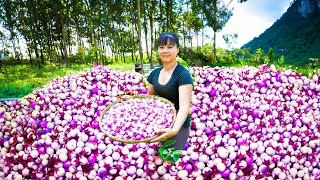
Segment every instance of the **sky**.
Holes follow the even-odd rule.
[[[272,26],[275,21],[281,18],[281,17],[286,11],[290,7],[290,3],[294,0],[249,0],[244,3],[238,3],[237,0],[233,0],[233,2],[229,6],[230,8],[234,8],[233,15],[229,20],[225,27],[217,35],[217,46],[220,47],[227,48],[227,47],[222,38],[222,34],[232,34],[237,33],[238,37],[236,41],[233,45],[234,48],[239,48],[243,45],[250,41],[255,37],[257,37],[261,34],[267,29]],[[228,4],[231,0],[223,0]],[[209,33],[212,34],[212,30],[208,30]]]

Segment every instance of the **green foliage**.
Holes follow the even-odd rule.
[[[244,61],[248,61],[251,60],[253,55],[250,53],[250,49],[246,48],[241,49],[240,48],[232,50],[236,53],[236,59]]]
[[[254,56],[254,61],[259,64],[264,62],[264,53],[263,49],[259,48],[257,49],[256,50]]]
[[[273,48],[270,48],[267,55],[268,56],[268,60],[271,62],[273,62],[275,57],[274,50]]]
[[[278,63],[281,65],[284,65],[285,61],[284,55],[283,55],[278,59]]]
[[[312,68],[315,68],[320,67],[320,63],[318,58],[309,58],[308,60],[308,64],[306,64]]]
[[[162,146],[158,149],[159,157],[164,161],[169,161],[173,163],[175,163],[180,157],[182,153],[182,150],[175,150],[175,148],[168,148],[175,143],[175,140],[167,140],[163,142],[162,141]]]
[[[213,51],[212,53],[213,47],[214,46],[206,44],[205,46],[197,48],[189,48],[191,47],[185,48],[180,48],[179,54],[178,55],[190,65],[193,66],[195,65],[196,60],[199,60],[203,62],[211,62],[213,58]]]
[[[118,70],[133,70],[134,68],[134,63],[111,63],[113,64],[108,64],[107,66],[113,69]]]
[[[223,38],[228,47],[228,48],[232,48],[232,44],[235,43],[237,38],[238,38],[238,34],[236,33],[234,34],[227,34],[223,35]]]
[[[182,66],[187,67],[189,66],[187,62],[180,58],[177,58],[177,62],[182,65]]]
[[[269,58],[265,57],[264,59],[263,57],[263,63],[265,64],[269,64],[270,61]]]
[[[86,57],[86,49],[84,47],[80,46],[78,46],[78,50],[76,54],[77,59],[81,61],[79,62],[84,62]]]
[[[72,62],[78,61],[84,63],[98,62],[100,64],[107,64],[108,60],[126,62],[137,62],[136,54],[126,60],[127,53],[134,54],[139,51],[139,43],[141,46],[141,41],[139,41],[137,30],[137,23],[141,21],[142,29],[142,37],[146,38],[144,43],[149,47],[155,45],[148,42],[154,43],[161,32],[166,31],[174,32],[185,39],[189,36],[194,39],[194,35],[198,35],[201,30],[209,26],[213,28],[214,32],[218,32],[225,26],[232,14],[232,9],[226,7],[226,4],[222,1],[210,1],[206,0],[188,1],[181,1],[175,0],[158,2],[156,1],[141,1],[139,14],[141,15],[137,19],[137,12],[138,6],[132,5],[133,1],[86,1],[82,0],[76,1],[39,1],[37,4],[27,0],[7,0],[5,1],[0,1],[0,22],[4,29],[0,34],[0,43],[4,45],[12,54],[13,59],[20,59],[25,63],[38,64],[40,68],[45,62],[56,63],[64,63],[68,65],[68,59]],[[14,49],[11,42],[26,42],[28,59],[22,59],[20,52],[24,50],[18,46]],[[74,47],[79,48],[76,54],[67,54],[74,51]],[[113,58],[108,59],[105,56],[106,51]],[[84,49],[84,44],[89,44],[89,49]],[[209,60],[214,59],[210,57]]]
[[[224,53],[221,55],[220,56],[222,60],[218,60],[220,61],[224,61],[229,64],[234,64],[234,62],[236,58],[236,52],[234,51],[230,51],[226,50],[222,52]],[[219,57],[218,59],[220,59]]]
[[[222,30],[222,29],[228,21],[232,15],[232,11],[227,8],[226,9],[226,4],[222,1],[213,1],[213,2],[209,0],[200,0],[199,3],[201,7],[202,12],[204,15],[205,21],[206,19],[207,26],[211,27],[214,31],[214,32],[218,32]]]

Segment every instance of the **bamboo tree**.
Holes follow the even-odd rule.
[[[191,20],[191,24],[190,24],[192,29],[193,29],[196,35],[197,45],[197,47],[199,47],[198,40],[198,36],[201,29],[204,29],[204,26],[201,15],[201,10],[200,5],[196,2],[198,1],[194,1],[193,5],[192,3]]]
[[[186,41],[188,40],[191,45],[192,48],[192,42],[191,31],[190,33],[191,29],[191,26],[189,22],[190,22],[190,18],[189,18],[191,14],[189,6],[189,5],[188,1],[186,7],[187,7],[186,11],[183,14],[183,25],[184,41],[184,45],[186,48]]]
[[[204,29],[205,25],[213,28],[215,33],[221,30],[228,19],[229,14],[221,0],[139,0],[141,10],[137,11],[139,2],[135,0],[104,1],[82,0],[2,0],[0,3],[0,19],[6,30],[10,31],[10,36],[9,38],[15,52],[15,57],[18,57],[19,49],[17,45],[19,38],[23,37],[26,41],[30,62],[32,65],[35,57],[40,69],[45,60],[54,61],[57,54],[66,64],[69,62],[68,57],[71,52],[72,45],[80,46],[84,46],[83,38],[87,38],[90,45],[94,51],[94,58],[100,61],[103,57],[101,53],[110,47],[112,56],[117,60],[118,56],[122,54],[122,58],[125,62],[125,52],[132,52],[132,62],[135,58],[135,50],[139,47],[140,60],[143,64],[141,33],[144,33],[149,56],[149,61],[152,67],[152,52],[154,45],[154,37],[163,31],[171,31],[183,36],[184,40],[187,36],[185,28],[189,28],[189,36],[196,35],[197,41],[199,32]],[[188,2],[188,12],[183,16],[184,10],[182,7]],[[237,0],[237,2],[244,2],[247,0]],[[136,16],[139,11],[139,17]]]
[[[141,5],[140,5],[141,10],[140,15],[144,18],[140,18],[143,19],[142,24],[143,29],[144,33],[144,38],[146,47],[148,47],[148,20],[147,21],[148,13],[149,13],[146,7],[148,6],[148,4],[147,0],[141,0]],[[149,50],[150,49],[146,48],[147,57],[149,60]]]
[[[216,62],[216,33],[217,33],[222,30],[222,29],[228,21],[232,15],[232,12],[226,8],[226,5],[222,2],[224,1],[216,0],[198,0],[198,3],[201,4],[201,8],[206,20],[206,25],[212,28],[214,33],[213,36],[213,62]]]
[[[163,10],[162,6],[163,8],[162,3],[164,1],[160,0],[159,1],[159,16],[157,20],[159,25],[159,30],[158,31],[160,32],[163,31],[161,32],[165,31],[163,24]]]
[[[156,2],[158,1],[155,0],[151,0],[149,1],[150,5],[149,19],[150,29],[150,56],[149,60],[150,64],[150,68],[153,69],[153,44],[154,40],[152,39],[154,39],[153,32],[154,24],[153,20],[154,14],[153,15],[156,6]]]
[[[138,32],[139,46],[140,62],[141,70],[143,73],[144,68],[143,67],[143,55],[142,48],[141,33],[141,29],[140,14],[140,0],[137,0],[137,14],[138,22],[137,20]]]
[[[27,14],[30,18],[30,21],[26,24],[29,26],[30,36],[31,44],[30,42],[29,52],[30,57],[31,57],[31,53],[34,52],[36,56],[36,60],[38,63],[38,68],[41,68],[41,61],[39,60],[39,56],[37,44],[38,37],[37,25],[37,18],[36,14],[38,7],[37,9],[36,2],[33,0],[29,0],[31,1],[26,1],[27,3]]]
[[[10,35],[9,34],[9,39],[11,42],[14,53],[14,58],[17,58],[19,62],[20,60],[20,58],[17,50],[16,39],[18,36],[18,32],[16,28],[18,25],[17,15],[16,8],[15,9],[17,2],[13,0],[5,0],[0,3],[0,11],[3,13],[0,13],[0,16],[3,21],[3,26],[9,31]]]

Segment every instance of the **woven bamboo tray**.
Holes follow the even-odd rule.
[[[102,121],[104,120],[104,116],[106,112],[110,110],[110,108],[116,104],[121,103],[127,101],[131,99],[138,98],[150,98],[155,100],[159,100],[165,103],[170,105],[172,109],[174,120],[173,118],[173,122],[170,126],[170,128],[172,128],[176,120],[176,110],[173,103],[166,99],[158,96],[152,95],[137,95],[135,96],[130,96],[127,98],[120,98],[120,96],[118,101],[112,103],[106,107],[103,111],[99,121],[100,130],[107,135],[107,136],[116,141],[129,144],[138,143],[147,143],[149,142],[156,137],[160,136],[158,135],[156,135],[149,138],[139,140],[131,139],[121,139],[114,136],[113,136],[104,130],[102,126]]]

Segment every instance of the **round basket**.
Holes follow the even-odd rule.
[[[107,135],[107,136],[116,141],[129,144],[138,143],[147,143],[149,142],[156,137],[160,135],[156,135],[145,139],[135,140],[137,139],[121,139],[114,136],[108,133],[102,126],[102,121],[104,120],[104,116],[106,112],[110,110],[111,107],[119,103],[121,103],[127,101],[131,99],[138,98],[150,98],[156,100],[160,100],[160,101],[170,105],[172,109],[174,119],[173,120],[171,126],[170,124],[170,128],[172,128],[176,120],[176,110],[173,104],[173,103],[166,99],[158,96],[152,95],[138,95],[134,96],[130,96],[127,98],[119,98],[119,100],[108,105],[103,111],[100,118],[99,123],[100,130]]]

